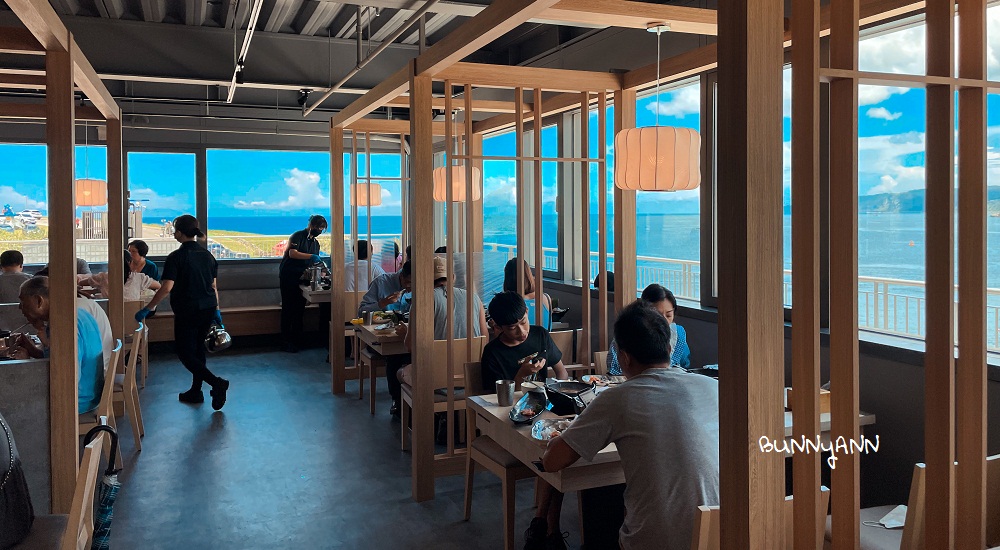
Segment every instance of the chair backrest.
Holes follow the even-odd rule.
[[[564,365],[575,364],[575,348],[576,330],[564,330],[558,331],[550,332],[550,336],[561,352],[563,357],[562,361]]]
[[[358,308],[362,299],[366,292],[362,290],[356,291],[345,291],[344,296],[344,322],[347,323],[356,318],[358,312]]]
[[[695,516],[691,546],[692,550],[719,550],[721,545],[720,524],[720,506],[698,506]],[[783,548],[790,550],[794,549],[793,530],[794,526],[793,511],[793,497],[789,496],[785,498],[782,512],[785,531],[785,543]],[[828,487],[821,487],[821,497],[819,506],[824,516],[828,508],[830,495]],[[820,535],[825,525],[820,523],[816,527]]]
[[[115,375],[120,359],[123,345],[121,340],[116,340],[116,345],[112,352],[110,360],[106,366],[104,374],[104,383],[100,400],[97,410],[95,414],[98,418],[102,416],[111,417],[113,414],[113,406],[112,402],[113,398],[114,382]]]
[[[900,547],[901,550],[922,550],[924,546],[925,490],[926,466],[922,463],[917,463],[914,468],[908,500]]]
[[[608,373],[608,365],[607,361],[609,352],[607,351],[594,352],[594,361],[593,366],[595,374],[604,375]]]
[[[97,437],[85,447],[81,464],[77,477],[76,484],[67,527],[64,533],[60,549],[65,550],[75,549],[77,550],[90,549],[94,522],[94,500],[103,446],[105,437]]]
[[[987,502],[986,509],[987,531],[986,536],[987,542],[987,546],[1000,546],[1000,454],[991,456],[986,458],[986,494]]]
[[[123,391],[127,396],[131,394],[136,383],[136,371],[137,359],[142,347],[142,342],[145,332],[143,323],[139,323],[133,332],[131,347],[124,374]]]
[[[432,382],[434,389],[453,387],[460,387],[464,385],[464,365],[468,360],[479,361],[484,346],[486,342],[486,336],[472,338],[472,358],[467,358],[466,353],[467,339],[454,339],[452,371],[454,379],[449,382],[447,360],[448,340],[433,340],[433,355],[435,359],[430,365],[415,365],[414,368],[421,369],[421,373],[429,371],[433,373]]]
[[[486,394],[487,392],[483,390],[482,374],[482,366],[480,361],[474,362],[466,362],[464,365],[465,396],[474,396]]]
[[[134,318],[135,314],[145,306],[145,302],[140,300],[134,301],[124,301],[124,308],[125,334],[134,331],[139,324]]]

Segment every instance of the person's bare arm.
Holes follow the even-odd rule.
[[[32,358],[44,358],[44,350],[33,342],[27,335],[23,333],[19,335],[17,342],[18,349],[15,353],[15,358],[21,359]]]
[[[216,299],[217,303],[217,309],[221,311],[221,302],[219,301],[219,297],[217,285],[217,279],[213,278],[213,280],[212,287],[215,294]]]
[[[560,380],[569,380],[570,377],[562,361],[561,360],[552,367],[555,372],[555,377]]]
[[[401,323],[401,324],[397,326],[396,331],[397,335],[401,333],[404,335],[404,340],[403,342],[405,347],[408,351],[412,352],[412,344],[410,332],[406,324]]]
[[[557,472],[571,465],[580,459],[580,455],[567,444],[559,435],[550,440],[542,459],[543,466],[546,472]]]
[[[480,308],[479,318],[480,335],[489,337],[490,333],[490,330],[486,320],[485,313],[484,309]]]
[[[159,290],[162,284],[154,279],[150,279],[149,286],[150,289],[155,290]]]
[[[173,280],[165,279],[161,281],[160,286],[151,300],[145,307],[150,310],[155,309],[160,302],[170,293],[174,284]]]
[[[514,378],[515,384],[515,388],[519,389],[524,379],[538,372],[544,368],[546,362],[544,358],[537,360],[526,360],[521,362],[518,370]]]

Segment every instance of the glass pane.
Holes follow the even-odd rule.
[[[543,269],[547,271],[558,271],[560,254],[558,245],[560,221],[559,211],[557,207],[558,193],[558,184],[560,164],[566,169],[570,168],[563,163],[551,162],[542,162],[542,237],[544,264]],[[553,125],[543,128],[541,137],[542,157],[554,158],[559,156],[559,132],[557,126]]]
[[[607,261],[605,271],[614,271],[614,116],[613,105],[609,105],[606,112],[607,135],[604,145],[599,145],[597,109],[589,111],[589,121],[590,133],[588,137],[590,158],[598,158],[598,147],[604,147],[606,152],[606,185],[604,192],[606,199],[606,224],[601,232],[599,215],[600,211],[598,201],[602,192],[598,178],[600,167],[598,163],[591,163],[589,168],[590,200],[591,253],[590,258],[589,280],[591,285],[599,274],[599,246],[601,237],[606,240]]]
[[[690,191],[664,192],[637,192],[636,202],[637,208],[636,232],[637,244],[637,287],[639,291],[656,282],[670,289],[676,296],[700,302],[700,188]],[[639,98],[636,106],[637,128],[657,125],[690,128],[700,131],[700,83],[697,82]]]
[[[132,238],[144,240],[149,246],[149,257],[164,257],[180,245],[173,237],[172,219],[183,214],[195,214],[196,163],[194,154],[184,153],[132,152],[127,155],[130,196],[129,226],[133,229]]]
[[[306,228],[309,216],[315,214],[328,215],[330,209],[329,194],[330,169],[329,152],[224,150],[208,150],[207,156],[209,248],[217,258],[250,258],[279,257],[283,254],[286,241],[291,233]],[[329,240],[321,238],[320,242],[324,253],[329,253]]]
[[[1000,125],[1000,95],[990,94],[987,98],[987,125],[991,130],[988,134],[987,143],[987,160],[988,164],[987,179],[988,190],[987,247],[987,350],[1000,353],[1000,134],[991,129]],[[1000,14],[989,7],[988,12],[991,18]]]
[[[924,201],[925,127],[926,106],[924,90],[863,86],[859,88],[859,97],[870,99],[859,109],[859,243],[859,325],[861,329],[902,335],[923,336],[926,311],[924,299],[925,235]]]
[[[487,255],[484,259],[484,285],[488,287],[502,287],[503,267],[506,260],[516,257],[517,231],[516,202],[516,162],[508,160],[485,160],[483,164],[484,199],[483,203],[484,217],[483,226],[484,252],[494,251],[507,257],[502,261],[495,255]],[[485,156],[514,156],[516,151],[515,136],[513,131],[483,138],[483,152]],[[488,261],[499,264],[500,270],[489,269]],[[492,280],[499,277],[499,284]]]

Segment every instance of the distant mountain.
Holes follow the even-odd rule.
[[[859,213],[923,213],[925,209],[925,190],[918,189],[900,193],[887,193],[871,195],[866,195],[859,197]],[[989,186],[987,190],[988,210],[991,214],[996,213],[1000,214],[1000,186]]]

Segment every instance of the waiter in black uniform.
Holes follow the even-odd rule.
[[[192,387],[187,391],[179,394],[179,401],[187,403],[204,403],[202,389],[203,381],[211,386],[212,407],[219,411],[225,403],[230,382],[213,374],[206,366],[206,351],[204,340],[213,323],[222,324],[216,281],[217,275],[217,262],[213,255],[195,240],[204,236],[195,217],[190,215],[181,215],[174,220],[174,238],[181,243],[179,248],[167,256],[161,276],[161,286],[147,306],[136,313],[135,319],[141,323],[159,303],[169,294],[171,308],[174,314],[174,336],[176,352],[181,362],[192,374]]]
[[[320,215],[314,215],[309,218],[307,228],[294,233],[289,237],[287,246],[279,267],[279,276],[281,296],[281,330],[284,342],[282,351],[296,353],[301,345],[301,336],[303,329],[303,318],[306,302],[300,287],[300,279],[307,268],[322,261],[319,255],[320,245],[318,238],[328,226],[326,219]]]

